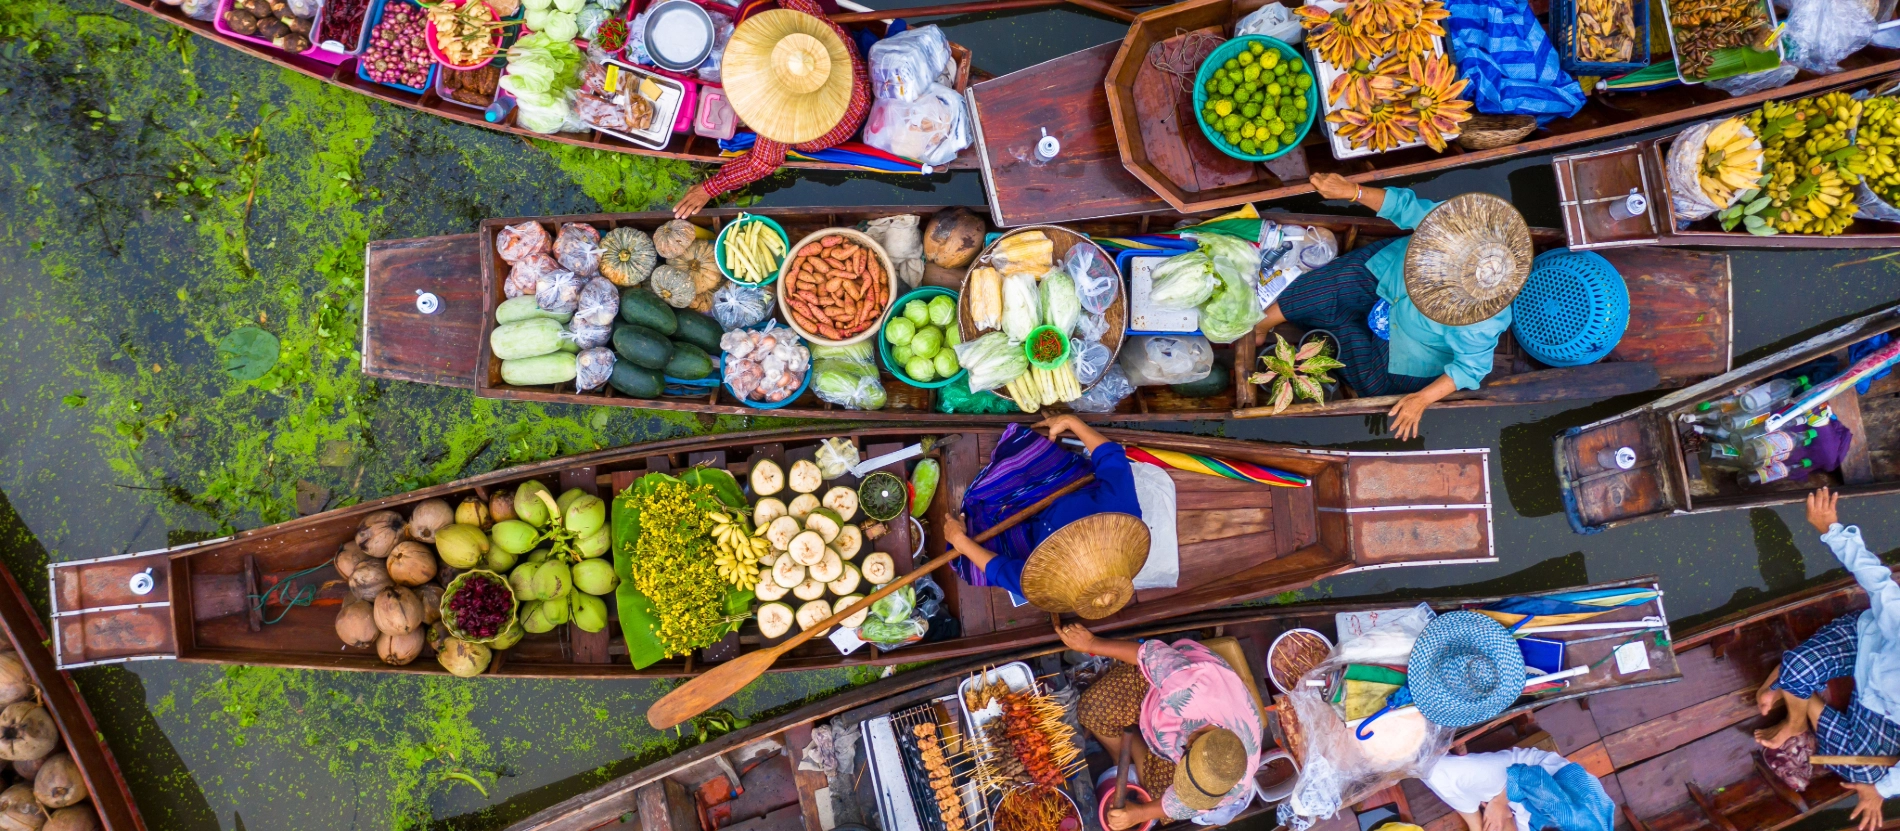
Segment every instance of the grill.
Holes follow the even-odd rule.
[[[985,811],[982,800],[977,799],[972,777],[974,766],[954,712],[947,704],[954,703],[955,698],[944,698],[891,714],[891,723],[903,756],[906,782],[923,831],[948,831],[948,827],[937,807],[937,802],[914,730],[917,725],[930,725],[934,730],[950,771],[951,781],[963,806],[964,828],[969,831],[982,827]]]

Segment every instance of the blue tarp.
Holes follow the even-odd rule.
[[[1446,4],[1451,16],[1444,22],[1451,41],[1451,51],[1459,66],[1460,77],[1472,81],[1464,93],[1479,113],[1502,115],[1534,115],[1541,124],[1558,117],[1575,115],[1586,101],[1579,83],[1560,68],[1559,58],[1544,29],[1523,0],[1451,0]]]

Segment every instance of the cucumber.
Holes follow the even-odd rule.
[[[677,330],[677,312],[649,289],[635,288],[622,292],[620,307],[620,316],[625,322],[646,327],[667,336],[673,335]]]
[[[618,392],[631,397],[641,399],[652,399],[661,397],[664,393],[664,380],[657,372],[622,361],[615,361],[609,380],[609,385]]]
[[[497,323],[504,324],[535,318],[548,318],[564,324],[571,320],[572,314],[550,312],[540,309],[534,295],[523,295],[503,302],[496,309],[495,315]]]
[[[1217,353],[1208,376],[1198,380],[1179,384],[1170,385],[1170,390],[1177,395],[1194,398],[1214,396],[1226,391],[1232,384],[1232,357],[1223,353]]]
[[[667,366],[675,351],[673,343],[657,331],[640,325],[623,325],[616,328],[612,337],[613,350],[622,358],[638,366],[653,370],[661,370]]]
[[[698,345],[682,339],[676,339],[672,341],[674,348],[673,355],[665,365],[664,374],[671,377],[687,380],[698,380],[712,375],[715,367],[712,358]]]
[[[550,318],[532,318],[497,326],[490,334],[490,347],[495,357],[505,361],[550,354],[559,351],[563,340],[560,335],[564,330],[561,323]]]
[[[723,329],[717,321],[709,316],[692,310],[679,310],[675,312],[677,323],[677,330],[672,334],[675,339],[689,342],[710,354],[716,354],[721,351],[719,342],[723,334]]]
[[[571,381],[576,377],[577,363],[575,357],[563,352],[502,361],[501,378],[504,383],[517,386],[531,386],[559,384]]]

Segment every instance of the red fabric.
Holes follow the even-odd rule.
[[[829,132],[812,141],[792,146],[802,152],[813,152],[831,148],[850,139],[858,133],[868,113],[871,101],[867,65],[859,55],[853,41],[842,28],[825,17],[823,9],[813,0],[778,0],[781,7],[811,15],[825,22],[842,40],[850,57],[853,73],[852,94],[844,116]],[[721,166],[720,170],[706,182],[705,189],[712,198],[737,190],[768,176],[785,162],[788,146],[759,135],[751,149]]]

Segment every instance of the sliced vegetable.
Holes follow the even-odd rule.
[[[752,519],[754,528],[769,528],[773,521],[781,517],[786,516],[788,512],[786,504],[781,500],[771,497],[762,498],[754,507]]]
[[[822,597],[827,590],[824,582],[808,578],[791,590],[794,596],[802,600],[816,600]]]
[[[844,572],[844,562],[836,551],[827,549],[819,562],[809,567],[809,578],[828,584],[841,578]]]
[[[813,494],[803,493],[792,500],[788,508],[789,515],[803,523],[812,512],[822,506],[819,498]]]
[[[826,547],[821,534],[816,531],[808,530],[795,535],[787,549],[790,560],[800,566],[808,566],[817,564],[823,559]]]
[[[843,562],[841,575],[828,583],[829,590],[835,595],[848,595],[857,590],[862,581],[861,573],[857,566],[851,563]]]
[[[861,549],[863,541],[863,533],[857,525],[847,525],[843,527],[839,536],[831,544],[845,560],[849,560],[855,558]]]
[[[787,515],[774,518],[767,527],[765,535],[770,545],[775,549],[782,551],[788,549],[794,537],[803,530],[797,518]]]
[[[889,554],[882,552],[873,552],[865,557],[860,566],[863,578],[874,584],[880,585],[891,581],[895,576],[894,562]]]
[[[815,598],[799,607],[796,613],[796,620],[802,630],[809,629],[820,624],[833,614],[831,604],[824,600]]]
[[[760,569],[758,580],[753,590],[760,601],[774,601],[779,600],[789,593],[789,589],[777,584],[773,570],[769,565]]]
[[[856,491],[850,488],[842,486],[835,486],[827,491],[822,500],[824,506],[836,512],[840,521],[849,521],[856,515],[858,508],[858,497]]]
[[[870,613],[870,607],[868,606],[845,618],[841,625],[845,628],[855,629],[864,622]],[[848,594],[838,598],[833,605],[834,612],[845,609],[862,599],[864,595],[854,594]]]
[[[785,589],[791,589],[803,583],[807,576],[805,567],[789,557],[781,557],[772,567],[772,580],[779,586]]]
[[[793,463],[789,476],[789,484],[794,491],[803,494],[809,494],[818,490],[823,485],[823,478],[822,473],[816,463],[810,460],[800,460]]]
[[[760,606],[757,612],[757,618],[762,635],[769,639],[781,638],[789,632],[796,619],[795,613],[789,604],[778,602],[769,602]]]
[[[837,512],[829,508],[820,507],[812,511],[804,520],[804,528],[809,531],[815,531],[822,535],[827,544],[835,540],[841,534],[842,522]]]
[[[785,477],[783,469],[776,463],[768,459],[761,459],[752,468],[749,479],[752,490],[757,496],[771,496],[783,490],[785,485]]]

